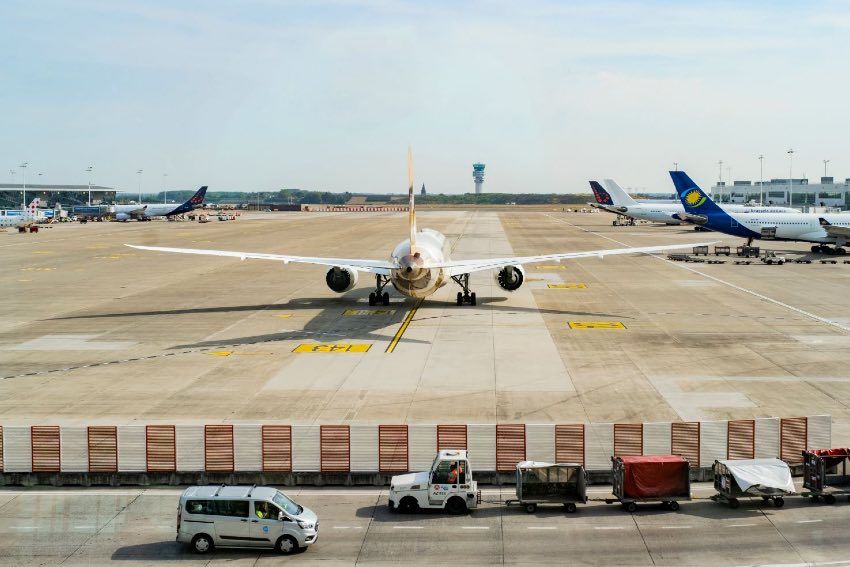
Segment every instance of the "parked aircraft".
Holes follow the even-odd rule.
[[[45,221],[46,218],[43,212],[39,210],[40,198],[35,198],[27,208],[15,210],[13,209],[0,211],[0,227],[15,227],[27,229],[31,232],[37,232],[37,223]]]
[[[124,205],[114,205],[113,213],[116,220],[125,221],[133,219],[141,221],[148,220],[155,217],[167,217],[185,213],[199,207],[203,204],[207,186],[202,186],[190,199],[180,205],[159,203]]]
[[[409,237],[394,248],[388,260],[350,259],[294,256],[279,254],[127,245],[138,249],[187,254],[195,254],[280,261],[284,263],[295,262],[323,265],[329,267],[324,280],[329,288],[338,293],[349,291],[357,284],[359,272],[375,274],[375,291],[369,294],[369,304],[389,304],[389,295],[384,289],[389,282],[402,295],[413,298],[426,298],[452,280],[462,288],[456,295],[457,305],[469,304],[475,305],[477,300],[469,285],[470,273],[486,270],[496,270],[495,279],[499,286],[506,291],[514,291],[520,288],[526,278],[523,265],[579,258],[654,252],[693,247],[693,243],[671,245],[561,253],[516,257],[491,258],[471,260],[451,260],[450,255],[451,244],[444,235],[433,229],[418,230],[415,211],[412,157],[408,151]]]
[[[604,188],[596,181],[590,181],[591,188],[597,203],[588,203],[592,206],[606,211],[636,219],[673,225],[681,224],[688,221],[684,214],[685,210],[680,202],[658,201],[636,201],[612,179],[603,180]],[[743,213],[797,213],[796,209],[781,207],[773,207],[753,206],[738,204],[724,204],[720,205],[724,210]]]
[[[812,252],[843,255],[847,252],[844,248],[850,241],[850,215],[842,214],[823,214],[794,212],[788,213],[761,214],[757,213],[741,213],[725,210],[712,201],[710,197],[683,171],[671,171],[670,173],[680,199],[691,222],[715,231],[746,238],[749,245],[755,239],[813,242]],[[835,244],[834,249],[828,244]]]

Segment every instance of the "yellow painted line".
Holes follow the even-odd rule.
[[[621,322],[617,321],[570,321],[568,326],[572,329],[626,329],[625,325]]]
[[[401,339],[404,333],[407,329],[416,313],[421,306],[424,300],[420,298],[405,318],[401,325],[386,349],[384,353],[392,353]]]
[[[294,315],[290,313],[285,313],[287,314],[275,314],[274,317],[283,318],[290,318]]]
[[[346,309],[343,313],[344,316],[377,316],[392,315],[397,311],[394,309]]]
[[[27,279],[19,279],[18,282],[30,282],[33,280]]]
[[[213,356],[226,357],[235,355],[236,356],[253,356],[272,355],[275,353],[267,352],[249,352],[227,351],[213,351],[206,354]]]
[[[535,267],[539,270],[565,270],[565,267],[562,265],[538,265]]]
[[[31,252],[33,254],[52,254],[52,252],[50,251],[40,250],[36,250]]]
[[[292,351],[295,353],[312,353],[316,352],[327,353],[339,353],[343,352],[348,353],[364,353],[369,351],[372,345],[370,344],[301,344]]]
[[[546,286],[550,289],[586,289],[587,285],[583,283],[557,283],[553,284],[551,283]]]
[[[27,267],[25,268],[21,268],[21,271],[52,271],[57,269],[54,267]]]

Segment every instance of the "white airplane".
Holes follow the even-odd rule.
[[[292,262],[315,264],[329,267],[324,280],[330,289],[338,293],[346,292],[357,284],[359,272],[374,274],[376,279],[376,290],[369,295],[369,304],[389,305],[389,294],[383,290],[389,282],[402,295],[413,298],[424,298],[433,294],[451,279],[462,288],[457,294],[457,305],[476,304],[476,295],[469,287],[470,273],[496,269],[495,280],[503,290],[512,291],[518,290],[525,280],[524,265],[545,262],[612,255],[658,252],[693,247],[694,243],[644,247],[574,252],[516,257],[491,258],[472,260],[451,260],[450,255],[451,244],[444,235],[433,229],[418,229],[415,212],[412,158],[408,150],[409,230],[409,238],[399,243],[393,250],[388,260],[352,259],[294,256],[279,254],[127,245],[137,249],[186,254],[194,254],[277,261],[285,264]]]
[[[114,205],[112,211],[116,220],[123,221],[127,221],[133,219],[141,221],[148,220],[154,217],[167,217],[185,213],[199,207],[203,204],[207,186],[203,186],[188,200],[180,205],[163,203],[140,204],[130,205]]]
[[[596,208],[635,219],[674,225],[690,222],[684,208],[680,202],[660,201],[647,200],[639,202],[635,200],[612,179],[603,179],[604,189],[597,181],[590,181],[591,188],[597,203],[588,203]],[[741,213],[799,213],[796,209],[784,207],[775,207],[753,206],[738,204],[723,204],[722,208],[727,211]]]
[[[797,211],[785,214],[746,214],[736,213],[720,207],[692,181],[686,173],[681,171],[671,171],[670,173],[678,194],[689,217],[697,224],[711,230],[735,236],[746,238],[749,245],[755,239],[811,242],[815,244],[810,248],[813,253],[820,253],[844,255],[846,251],[843,247],[850,243],[850,215],[838,213],[828,214],[804,213]],[[835,244],[834,249],[828,244]]]
[[[16,227],[24,233],[27,229],[33,233],[38,231],[37,223],[46,221],[46,217],[43,212],[38,209],[40,202],[40,198],[35,198],[27,208],[15,210],[13,209],[0,211],[0,227]]]

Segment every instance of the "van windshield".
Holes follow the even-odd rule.
[[[273,502],[281,508],[288,514],[296,516],[300,514],[303,510],[303,508],[280,492],[276,492],[272,499]]]

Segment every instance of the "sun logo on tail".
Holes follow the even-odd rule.
[[[686,203],[691,207],[696,208],[702,205],[706,201],[706,197],[698,188],[694,188],[685,193],[683,198]]]

